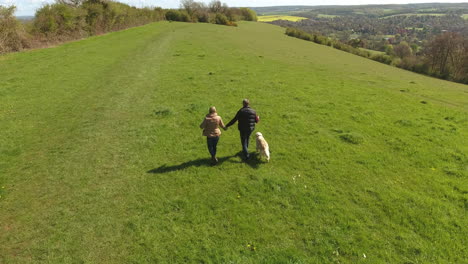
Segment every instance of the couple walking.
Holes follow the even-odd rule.
[[[202,122],[200,126],[203,130],[203,136],[207,136],[207,141],[208,149],[211,155],[213,163],[217,163],[216,152],[217,144],[219,140],[221,133],[220,127],[226,130],[238,120],[238,129],[239,129],[242,148],[245,160],[250,158],[248,151],[249,141],[251,134],[255,128],[255,124],[259,122],[259,118],[254,109],[250,108],[248,99],[243,99],[243,107],[239,110],[234,118],[225,126],[223,122],[221,117],[217,113],[215,106],[209,108],[209,113]]]

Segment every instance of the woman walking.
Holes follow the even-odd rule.
[[[203,130],[203,136],[207,136],[207,144],[209,152],[210,152],[213,164],[215,164],[219,161],[216,157],[217,144],[219,140],[221,133],[220,127],[225,129],[226,128],[223,122],[221,117],[217,113],[215,106],[209,108],[209,114],[206,115],[203,121],[200,126]]]

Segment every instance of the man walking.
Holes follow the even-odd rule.
[[[243,107],[239,110],[234,118],[226,125],[226,129],[237,121],[238,121],[238,129],[239,129],[242,148],[243,153],[246,160],[250,158],[248,151],[249,141],[250,136],[252,132],[253,132],[255,128],[255,124],[258,123],[259,119],[254,109],[250,108],[248,99],[243,99]]]

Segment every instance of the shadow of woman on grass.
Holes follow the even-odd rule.
[[[190,161],[182,163],[178,165],[168,166],[165,164],[157,168],[152,169],[148,171],[147,172],[147,173],[160,174],[166,173],[174,171],[183,170],[190,167],[204,167],[219,166],[224,162],[236,156],[234,154],[233,156],[229,156],[218,158],[218,163],[214,165],[211,163],[211,159],[209,158],[204,158]]]

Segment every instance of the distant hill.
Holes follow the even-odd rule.
[[[275,15],[280,14],[287,15],[291,15],[299,13],[324,14],[329,15],[353,15],[358,14],[363,15],[386,16],[399,14],[412,13],[414,12],[423,14],[424,13],[446,13],[453,12],[461,14],[468,13],[468,3],[424,3],[420,4],[406,4],[402,5],[398,4],[376,5],[350,5],[346,6],[336,5],[312,6],[282,6],[260,7],[250,7],[260,15]]]
[[[34,18],[34,16],[16,16],[17,19],[25,21],[33,20]]]

